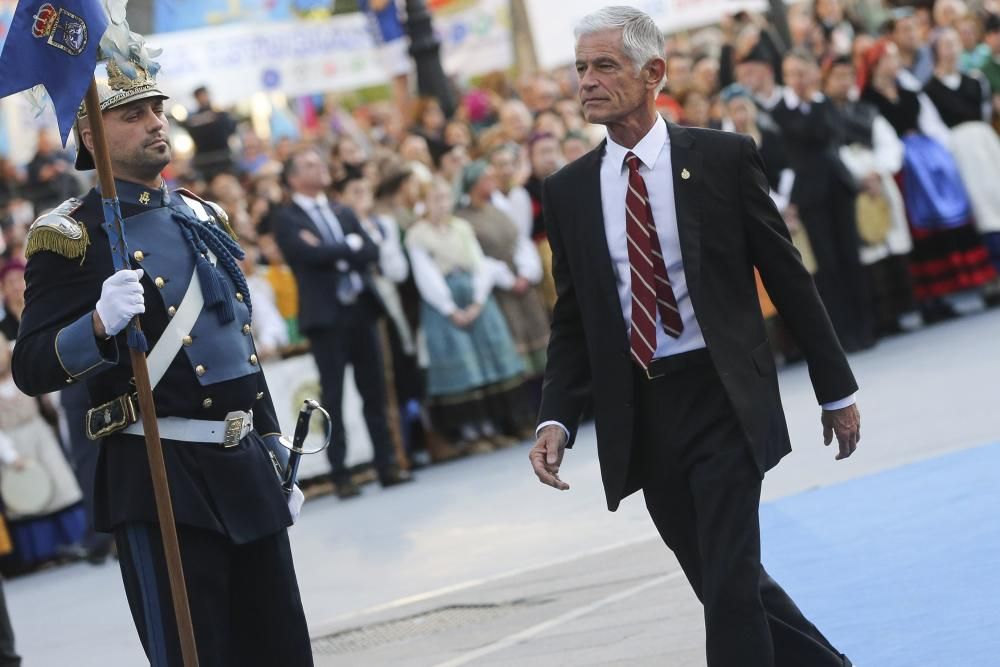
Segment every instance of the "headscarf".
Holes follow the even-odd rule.
[[[471,162],[464,167],[461,180],[461,188],[462,194],[467,194],[483,176],[489,167],[489,163],[484,160],[480,159]]]
[[[889,43],[888,39],[883,37],[865,51],[863,53],[857,66],[857,81],[859,90],[864,91],[867,86],[870,82],[876,67],[886,53]]]

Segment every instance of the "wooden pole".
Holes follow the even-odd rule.
[[[184,667],[199,667],[196,646],[168,482],[145,353],[139,350],[129,349],[141,414],[158,518],[170,585]],[[92,80],[85,99],[87,112],[94,143],[93,155],[103,198],[118,200],[107,143],[96,82]],[[114,222],[122,233],[122,222],[120,218]],[[139,328],[138,316],[133,323]],[[121,251],[113,248],[112,252]]]

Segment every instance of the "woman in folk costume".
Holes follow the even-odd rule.
[[[4,510],[14,548],[13,558],[19,568],[30,566],[58,557],[69,547],[78,543],[86,531],[86,518],[80,489],[53,430],[41,415],[38,402],[20,391],[12,380],[10,347],[6,338],[0,335],[0,438],[7,447],[0,447],[0,457],[4,465],[0,477],[24,475],[20,483],[8,479],[1,482],[4,489]]]
[[[907,320],[914,325],[919,323],[909,266],[912,244],[903,200],[894,176],[903,166],[904,146],[894,129],[874,106],[857,98],[856,89],[857,74],[853,60],[848,56],[841,56],[827,63],[823,72],[824,95],[833,103],[842,139],[838,155],[856,181],[859,192],[856,203],[857,221],[860,242],[860,260],[865,272],[872,297],[873,318],[878,336],[901,332]]]
[[[422,299],[420,319],[427,350],[427,402],[436,430],[456,437],[460,448],[481,451],[513,442],[500,431],[513,436],[516,427],[509,421],[519,402],[524,366],[502,313],[492,294],[497,269],[495,261],[484,256],[471,224],[452,215],[453,190],[451,185],[439,178],[432,181],[426,196],[426,215],[408,230],[405,240],[414,277]]]
[[[991,96],[988,84],[984,80],[960,73],[958,63],[962,48],[958,33],[949,28],[941,31],[934,40],[935,74],[923,89],[937,109],[943,121],[951,130],[951,148],[972,204],[977,226],[989,251],[995,267],[1000,271],[1000,167],[1000,139],[988,122],[992,116]]]
[[[522,235],[510,217],[492,203],[497,187],[495,169],[481,159],[466,166],[462,179],[463,199],[466,205],[456,212],[457,216],[471,224],[479,243],[487,257],[497,260],[496,289],[494,295],[503,313],[525,367],[525,378],[534,397],[525,401],[517,417],[522,437],[527,438],[533,436],[537,409],[539,404],[550,329],[549,315],[538,288],[542,278],[542,265],[537,250],[528,238]]]
[[[926,95],[915,91],[912,83],[905,83],[896,46],[884,38],[866,51],[859,72],[859,84],[863,100],[873,104],[892,126],[904,144],[904,163],[898,179],[904,198],[914,247],[911,256],[911,273],[914,279],[914,290],[926,322],[933,322],[955,316],[955,312],[945,297],[963,291],[981,289],[998,277],[988,252],[975,228],[971,205],[956,164],[947,146],[950,139],[949,131]]]

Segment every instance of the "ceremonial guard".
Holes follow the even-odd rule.
[[[140,313],[148,351],[147,359],[201,666],[312,666],[310,643],[286,532],[302,504],[297,487],[288,501],[278,478],[287,453],[278,440],[280,428],[251,335],[252,299],[236,261],[244,256],[221,208],[182,190],[168,192],[159,173],[172,159],[161,90],[145,69],[130,79],[110,60],[107,79],[97,83],[132,269],[114,272],[100,190],[67,201],[32,224],[27,241],[26,302],[13,360],[14,380],[24,392],[36,396],[85,381],[92,403],[85,422],[89,437],[102,440],[96,483],[95,527],[115,534],[126,592],[136,626],[151,666],[181,665],[181,655],[146,451],[126,338],[138,335],[125,325]],[[93,169],[94,136],[83,110],[77,120],[78,169]]]

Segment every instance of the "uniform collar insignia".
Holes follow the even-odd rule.
[[[160,189],[154,190],[144,185],[117,179],[115,181],[118,198],[121,203],[144,206],[150,208],[156,208],[168,206],[170,202],[170,197],[165,185],[161,185]]]

